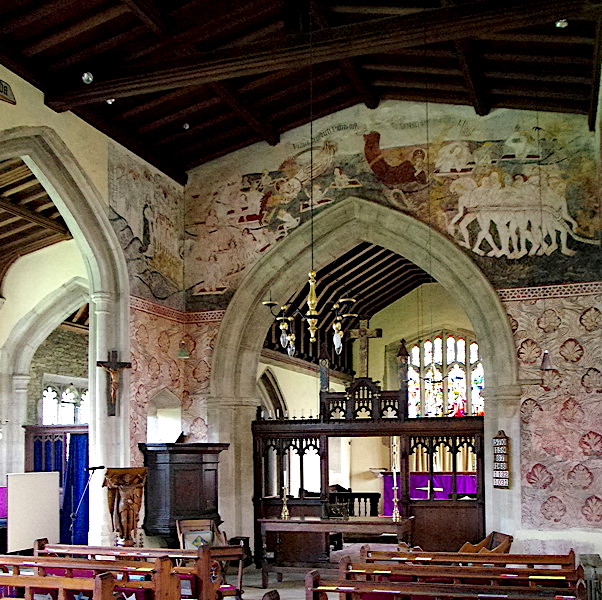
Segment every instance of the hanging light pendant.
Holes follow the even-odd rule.
[[[318,327],[317,310],[317,303],[318,301],[316,291],[316,272],[312,270],[309,272],[308,277],[309,290],[307,300],[307,305],[308,309],[306,314],[306,318],[311,342],[316,342],[316,334]]]
[[[549,371],[554,370],[549,354],[548,350],[544,350],[541,364],[540,369],[542,371]]]
[[[357,317],[359,314],[347,312],[356,301],[356,299],[351,297],[342,297],[333,304],[333,310],[335,315],[332,327],[333,327],[333,336],[332,338],[334,347],[336,354],[341,354],[343,347],[342,341],[343,339],[344,333],[342,329],[342,324],[343,318],[352,317]]]

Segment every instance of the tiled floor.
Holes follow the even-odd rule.
[[[245,568],[243,579],[243,600],[260,600],[267,591],[277,589],[279,592],[281,600],[301,600],[305,599],[304,580],[305,573],[285,573],[283,582],[277,582],[275,573],[270,573],[269,584],[265,590],[261,586],[261,569],[256,569],[253,565]],[[331,561],[335,566],[343,555],[349,556],[354,560],[359,560],[359,554],[362,543],[357,544],[346,544],[344,549],[339,551],[333,551],[330,555]],[[390,551],[395,550],[396,546],[391,544],[380,544],[370,544],[371,549]]]
[[[243,580],[243,600],[260,600],[267,591],[276,589],[279,592],[281,600],[303,600],[305,596],[304,588],[303,573],[286,573],[282,582],[277,582],[275,574],[271,573],[268,587],[264,590],[261,586],[261,571],[252,566],[245,569]]]

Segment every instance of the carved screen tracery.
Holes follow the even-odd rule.
[[[410,473],[409,488],[411,500],[430,500],[471,499],[476,498],[478,493],[477,446],[477,437],[468,435],[440,435],[432,436],[421,435],[409,437],[409,469]]]

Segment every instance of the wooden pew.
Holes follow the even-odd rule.
[[[6,573],[0,573],[0,588],[5,589],[9,587],[24,591],[21,597],[27,600],[32,600],[35,589],[40,589],[56,590],[58,600],[65,600],[69,591],[73,595],[89,590],[92,600],[114,600],[115,578],[111,573],[103,573],[91,579],[83,579],[67,577],[51,577]]]
[[[524,554],[470,553],[413,551],[414,552],[398,551],[379,551],[370,549],[369,545],[360,547],[360,561],[372,563],[427,563],[433,565],[451,565],[455,564],[492,565],[503,568],[507,565],[520,565],[526,568],[571,569],[576,568],[575,554],[572,549],[565,555]]]
[[[353,562],[348,556],[341,560],[339,567],[339,580],[380,582],[385,581],[394,581],[426,583],[472,584],[486,587],[493,586],[498,588],[519,587],[535,588],[543,586],[566,590],[572,595],[577,595],[584,583],[584,572],[581,566],[574,568],[536,568],[521,566],[505,567],[486,565],[466,565],[462,564],[444,565],[413,563],[398,563],[386,565],[371,563]]]
[[[103,573],[109,572],[115,577],[115,591],[123,593],[134,593],[147,590],[152,593],[153,600],[180,600],[180,581],[178,576],[174,571],[171,560],[165,557],[159,558],[151,563],[146,563],[127,561],[99,561],[67,558],[63,557],[27,557],[14,555],[0,556],[0,574],[8,574],[16,576],[23,575],[23,570],[33,570],[33,576],[50,579],[56,577],[74,578],[81,582],[91,580]]]
[[[216,590],[220,591],[220,596],[240,596],[242,592],[242,580],[245,552],[243,546],[202,546],[197,550],[158,548],[117,547],[49,544],[45,538],[34,541],[34,556],[58,556],[74,558],[84,558],[96,560],[109,558],[120,561],[147,561],[160,558],[167,558],[173,561],[186,563],[191,566],[178,566],[173,570],[182,578],[190,579],[193,575],[198,593],[199,600],[214,600]],[[227,585],[222,565],[228,561],[238,562],[237,580],[236,585]]]
[[[392,569],[385,568],[375,569],[372,575],[380,580],[368,580],[348,579],[348,572],[336,579],[323,579],[317,570],[309,572],[305,577],[306,600],[323,600],[326,594],[331,593],[345,594],[349,599],[377,600],[390,597],[435,598],[461,598],[469,600],[499,599],[508,600],[585,600],[587,593],[583,580],[576,582],[573,588],[566,580],[520,580],[509,585],[507,580],[499,579],[491,575],[487,577],[487,568],[478,566],[475,571],[481,570],[480,576],[464,577],[457,574],[446,578],[436,576],[438,570],[434,568],[423,569],[422,565],[404,565],[406,576],[398,572],[397,577],[408,580],[390,581]],[[419,576],[406,574],[414,569],[422,571],[422,580]],[[465,569],[459,565],[448,569]],[[430,576],[425,575],[430,571]]]

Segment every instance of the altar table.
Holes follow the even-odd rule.
[[[269,532],[281,533],[281,532],[302,534],[313,533],[349,533],[370,535],[391,534],[397,535],[397,541],[404,541],[411,546],[414,517],[395,522],[389,517],[351,517],[347,520],[337,519],[320,519],[316,517],[294,517],[286,520],[270,518],[257,520],[260,525],[264,554],[262,558],[262,587],[267,588],[269,571],[304,571],[309,568],[318,567],[322,568],[328,564],[328,556],[319,557],[315,563],[302,562],[286,567],[275,565],[270,565],[267,560],[266,551],[267,536]],[[274,554],[277,561],[279,540]]]
[[[445,500],[450,499],[453,491],[453,474],[445,472],[441,473],[434,472],[430,482],[430,473],[412,472],[409,477],[409,491],[411,500]],[[477,473],[456,473],[456,493],[460,498],[465,497],[474,498],[477,492]],[[393,479],[391,473],[384,473],[383,478],[383,515],[391,515],[393,508]],[[397,475],[399,488],[401,488],[399,472]]]

